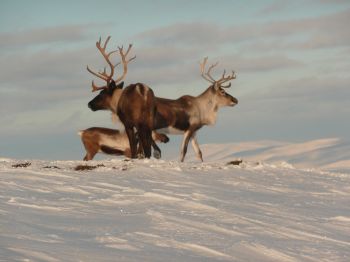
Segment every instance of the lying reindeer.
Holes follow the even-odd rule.
[[[85,130],[80,131],[78,133],[81,137],[81,139],[86,151],[86,154],[83,160],[85,161],[92,160],[96,154],[102,152],[106,154],[113,155],[124,155],[127,157],[131,157],[131,153],[128,138],[126,133],[113,129],[98,127],[92,127]]]
[[[92,127],[85,130],[79,131],[78,133],[81,137],[81,139],[86,151],[86,154],[83,160],[85,161],[92,160],[97,153],[103,153],[116,156],[123,155],[131,159],[131,151],[127,134],[118,130],[100,127]],[[157,141],[163,142],[167,142],[165,135],[159,134],[154,133],[153,139]],[[138,136],[136,134],[136,140],[138,140]]]
[[[155,101],[153,90],[143,83],[132,84],[122,89],[124,84],[122,81],[125,77],[127,73],[127,64],[137,56],[127,59],[127,56],[132,46],[131,44],[125,53],[122,47],[108,53],[106,51],[106,47],[110,39],[109,35],[102,48],[101,43],[101,39],[96,44],[96,46],[110,67],[110,72],[108,75],[106,71],[95,73],[88,66],[87,69],[90,73],[105,81],[106,85],[99,87],[92,82],[92,92],[102,90],[95,98],[88,103],[88,107],[93,111],[100,110],[110,110],[117,115],[120,120],[124,125],[129,141],[132,158],[136,158],[138,152],[143,152],[146,158],[150,158],[151,154],[151,147],[154,147],[154,156],[159,159],[162,153],[152,137],[152,132],[155,119],[154,119],[156,110]],[[115,80],[113,78],[114,70],[117,65],[113,65],[110,59],[110,55],[118,51],[121,57],[121,62],[123,66],[123,74]],[[138,144],[135,135],[135,129],[139,137],[139,142]],[[140,149],[137,151],[137,143]]]

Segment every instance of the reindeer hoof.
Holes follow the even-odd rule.
[[[144,159],[145,157],[146,156],[142,153],[139,153],[137,156],[138,159]]]
[[[170,139],[169,138],[168,136],[164,135],[163,139],[162,140],[163,143],[168,143]]]
[[[169,142],[169,140],[170,140],[168,136],[164,134],[158,134],[158,137],[157,137],[160,142],[165,143]]]
[[[153,154],[154,158],[159,159],[161,158],[161,152],[158,150],[154,150]]]

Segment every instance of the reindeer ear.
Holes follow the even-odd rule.
[[[115,89],[122,89],[124,84],[124,82],[122,82],[118,84],[117,85],[113,79],[109,85],[109,89],[108,90],[112,93],[113,93]]]
[[[116,88],[121,89],[122,89],[124,85],[124,81],[120,82],[116,87]]]
[[[116,84],[114,80],[112,79],[110,83],[109,84],[108,88],[112,90],[114,90],[116,88]]]

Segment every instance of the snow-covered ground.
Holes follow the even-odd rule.
[[[28,160],[28,167],[20,167],[27,161],[0,158],[0,261],[333,261],[350,261],[350,156],[349,145],[337,139],[326,139],[300,144],[294,144],[270,141],[220,145],[202,145],[205,163],[199,163],[191,153],[183,164],[175,160],[145,160],[125,161],[120,158],[89,162]],[[75,166],[86,164],[97,167],[93,170],[75,171]],[[227,166],[227,162],[243,158],[243,164]]]
[[[228,161],[233,158],[240,158],[253,161],[263,161],[271,163],[279,163],[285,161],[298,168],[315,168],[324,170],[350,173],[350,142],[335,138],[331,138],[329,139],[322,139],[299,143],[293,143],[274,141],[261,141],[247,142],[219,145],[211,144],[202,146],[203,152],[205,152],[205,157],[211,161],[221,161],[226,160]],[[189,160],[193,160],[196,158],[192,155]]]

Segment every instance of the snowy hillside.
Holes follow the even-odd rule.
[[[261,141],[237,143],[220,145],[210,144],[201,146],[201,147],[205,153],[205,159],[211,161],[228,161],[234,158],[241,158],[245,160],[274,163],[287,162],[298,168],[315,168],[329,171],[350,172],[350,143],[337,138],[332,138],[330,139],[323,139],[310,141],[302,143],[294,143],[271,141]],[[196,160],[192,153],[190,160]]]
[[[195,161],[182,162],[163,160],[142,160],[128,161],[118,158],[111,160],[85,162],[79,161],[53,161],[0,159],[0,261],[289,261],[350,261],[350,172],[335,172],[300,168],[315,163],[323,167],[332,167],[331,161],[321,160],[323,156],[332,157],[336,167],[347,159],[346,150],[334,157],[343,149],[338,140],[324,140],[301,146],[282,143],[247,143],[239,145],[203,145],[203,153],[208,161],[202,164]],[[239,165],[226,165],[239,157],[245,160]],[[85,169],[88,164],[91,170],[76,170],[76,166]],[[293,162],[298,168],[286,163]],[[330,149],[330,153],[326,153],[326,148]]]

